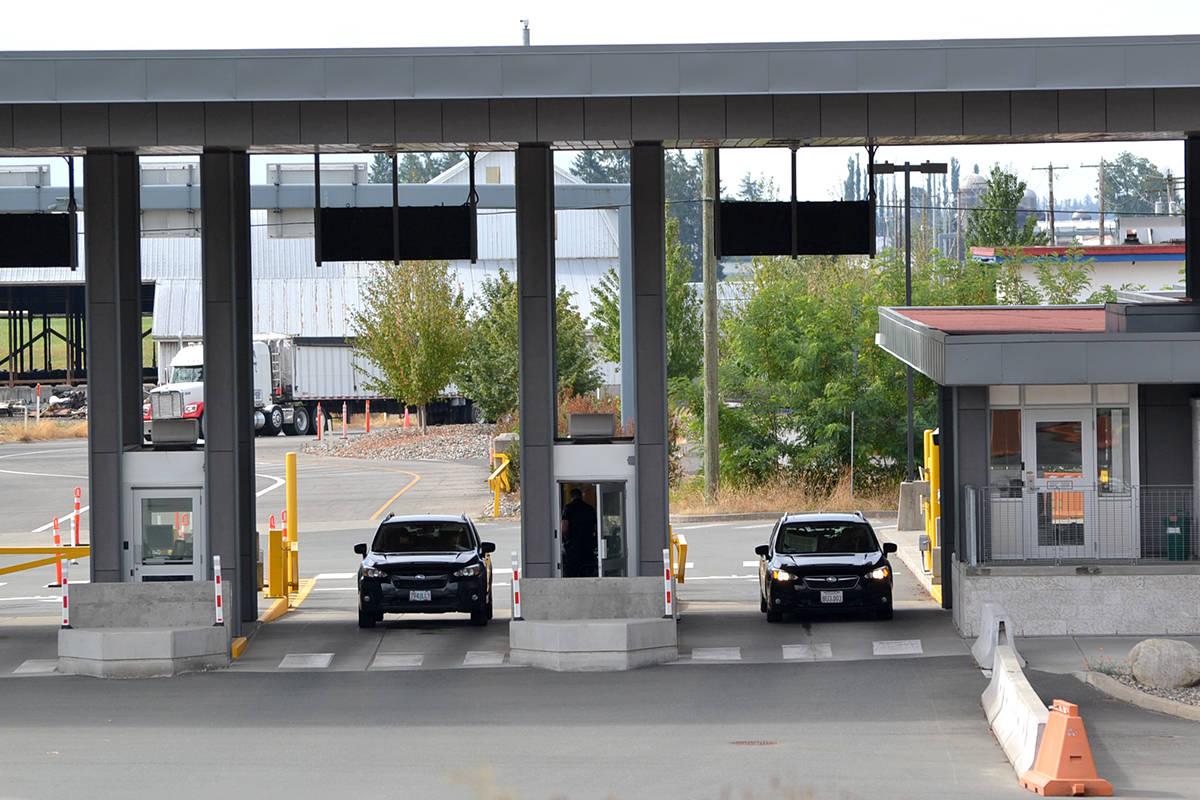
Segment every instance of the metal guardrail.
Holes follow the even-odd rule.
[[[499,465],[491,474],[488,479],[488,483],[494,494],[494,501],[493,516],[498,518],[499,514],[501,493],[510,493],[512,489],[508,470],[511,459],[506,453],[495,453],[493,459],[501,461]]]
[[[1200,562],[1200,534],[1195,525],[1192,486],[1075,485],[1067,489],[1031,489],[1023,485],[978,487],[963,486],[964,525],[960,545],[968,564],[1028,564],[1145,563]]]

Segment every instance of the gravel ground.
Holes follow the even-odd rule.
[[[1200,706],[1200,686],[1175,689],[1155,688],[1142,685],[1136,681],[1132,675],[1124,672],[1112,672],[1107,674],[1126,685],[1147,694],[1196,706]]]
[[[304,447],[304,452],[308,454],[393,461],[414,460],[436,460],[440,461],[471,460],[488,461],[491,441],[495,433],[495,426],[487,424],[462,424],[458,425],[429,426],[423,435],[416,427],[397,427],[374,431],[370,434],[357,433],[343,440],[336,429],[334,433],[326,436],[319,442],[312,438]]]

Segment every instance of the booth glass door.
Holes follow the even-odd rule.
[[[204,580],[206,567],[201,502],[202,490],[198,488],[133,490],[134,512],[132,540],[125,542],[129,579],[133,581],[181,581]]]
[[[605,577],[627,577],[627,554],[625,498],[625,482],[609,482],[596,484],[599,520],[598,529],[600,533],[598,544],[598,575]]]
[[[1096,474],[1095,463],[1096,448],[1094,423],[1090,409],[1036,409],[1024,413],[1025,491],[1025,550],[1028,557],[1038,559],[1085,558],[1094,548],[1095,489],[1090,477]]]

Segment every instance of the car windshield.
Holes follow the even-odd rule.
[[[776,539],[776,552],[782,554],[822,554],[871,552],[879,549],[869,525],[856,522],[813,522],[811,523],[791,523],[782,527]]]
[[[172,377],[172,382],[176,383],[195,382],[203,382],[203,366],[199,365],[194,366],[177,366],[173,368]]]
[[[373,552],[394,553],[461,552],[473,551],[475,547],[469,527],[463,522],[431,522],[412,522],[384,524],[377,533],[371,548]]]

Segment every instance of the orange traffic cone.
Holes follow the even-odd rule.
[[[1056,698],[1052,704],[1033,768],[1020,777],[1020,783],[1024,788],[1044,796],[1113,796],[1113,788],[1109,782],[1098,777],[1083,722],[1077,705]]]
[[[404,415],[404,427],[406,428],[410,427],[410,423],[409,412],[408,408],[406,405]]]

